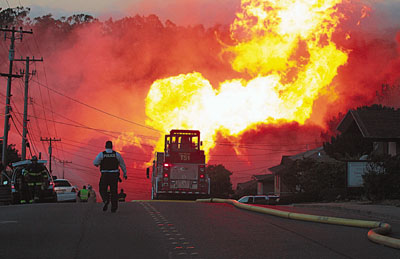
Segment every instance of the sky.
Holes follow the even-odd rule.
[[[241,76],[221,55],[220,50],[230,42],[227,36],[200,29],[181,29],[185,34],[175,33],[167,28],[149,31],[132,26],[128,28],[115,24],[114,34],[108,35],[95,25],[78,29],[62,40],[44,29],[35,32],[35,38],[26,35],[23,41],[17,43],[17,53],[44,57],[44,64],[34,64],[38,71],[32,82],[32,88],[40,89],[38,82],[74,99],[142,125],[146,124],[145,100],[154,81],[167,77],[194,72],[201,72],[215,89],[223,81]],[[234,184],[250,180],[251,176],[279,163],[282,155],[294,154],[292,143],[313,148],[321,143],[320,136],[322,124],[329,118],[357,105],[369,105],[382,82],[393,82],[400,77],[400,46],[400,2],[396,0],[377,1],[373,0],[351,0],[355,2],[368,2],[372,8],[371,12],[355,26],[362,13],[357,6],[353,14],[354,18],[345,22],[335,39],[349,55],[348,63],[340,68],[332,84],[336,89],[337,100],[333,101],[326,95],[316,100],[309,124],[260,125],[243,133],[240,137],[231,139],[218,133],[214,138],[223,143],[232,141],[232,145],[221,145],[210,151],[211,162],[224,163],[233,173]],[[89,177],[84,177],[88,170],[95,170],[91,164],[96,154],[104,148],[104,143],[112,133],[117,150],[123,151],[130,168],[143,168],[130,172],[133,192],[138,185],[149,186],[144,178],[144,164],[150,160],[153,150],[146,141],[148,136],[160,137],[153,131],[116,119],[72,101],[64,96],[48,90],[42,86],[41,91],[31,92],[36,102],[31,109],[31,116],[50,118],[52,109],[54,113],[52,120],[74,125],[81,124],[108,131],[106,136],[89,130],[58,124],[54,128],[50,122],[47,130],[43,127],[41,136],[36,125],[30,131],[35,138],[57,136],[62,138],[63,152],[56,153],[59,159],[71,161],[66,167],[76,167],[73,175],[68,171],[68,176],[80,185],[88,181],[96,187],[97,171]],[[50,1],[40,0],[0,0],[0,8],[19,6],[31,7],[31,17],[52,13],[56,18],[81,13],[90,14],[104,21],[111,17],[114,21],[128,16],[156,14],[164,25],[167,19],[180,26],[193,26],[201,23],[205,28],[220,24],[231,25],[240,5],[240,0],[121,0],[117,1],[89,0]],[[8,42],[1,41],[0,58],[7,57]],[[257,143],[263,146],[240,149],[238,143]],[[13,91],[15,103],[21,96],[21,86],[16,85]],[[46,144],[38,141],[36,146],[45,154]],[[13,130],[9,133],[19,144],[20,136]],[[137,143],[126,146],[126,139]],[[53,163],[60,174],[60,163]],[[47,110],[47,114],[40,114],[42,108]],[[83,166],[81,172],[76,170],[77,166]],[[351,31],[350,36],[345,34],[345,30]],[[129,198],[132,194],[127,185]],[[400,102],[395,98],[394,105]],[[139,177],[141,182],[134,183]]]
[[[115,0],[111,1],[107,0],[88,0],[84,1],[76,0],[63,0],[59,1],[45,0],[0,0],[0,7],[3,8],[19,6],[31,7],[31,16],[36,17],[51,13],[56,17],[67,16],[74,14],[83,13],[92,15],[103,20],[110,18],[118,19],[127,16],[156,14],[160,19],[164,21],[168,19],[179,25],[191,25],[202,24],[207,27],[217,24],[229,24],[235,19],[235,12],[240,8],[240,0],[172,0]],[[400,19],[398,15],[400,12],[399,0],[358,0],[362,2],[372,5],[376,13],[376,19],[373,23],[378,23],[386,27],[390,27],[395,23],[399,23]],[[378,30],[382,27],[374,29]]]
[[[0,0],[0,7],[4,8],[9,6],[13,7],[23,5],[31,8],[31,16],[35,17],[50,13],[56,17],[67,16],[78,13],[83,13],[95,16],[102,20],[110,18],[118,19],[127,16],[156,14],[163,21],[169,19],[173,22],[179,25],[191,25],[202,24],[206,27],[221,23],[228,24],[232,22],[235,16],[235,11],[240,7],[240,0],[179,0],[170,1],[166,0],[116,0],[112,1],[102,0],[88,0],[84,1],[76,0],[64,0],[60,1],[40,0]]]

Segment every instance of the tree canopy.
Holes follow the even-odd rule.
[[[232,174],[230,171],[226,169],[223,165],[219,164],[220,165],[208,165],[206,169],[207,173],[210,178],[211,182],[211,188],[210,192],[212,197],[225,198],[229,197],[233,192],[232,185],[230,177]]]

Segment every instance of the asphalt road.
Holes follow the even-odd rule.
[[[230,205],[220,204],[177,202],[131,202],[121,203],[117,213],[103,212],[101,204],[40,204],[5,206],[0,206],[0,258],[128,258],[304,258],[400,258],[400,251],[373,243],[367,239],[367,229],[289,220],[238,209]],[[400,223],[396,222],[392,225],[395,231],[393,234],[399,237]],[[300,212],[324,212],[302,208]],[[327,215],[334,213],[326,211]]]

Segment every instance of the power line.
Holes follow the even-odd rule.
[[[30,124],[27,125],[28,131],[28,137],[30,140],[29,142],[33,149],[36,154],[39,154],[39,152],[37,148],[33,138],[31,138],[31,132],[33,132],[33,130],[31,126],[30,125]]]
[[[35,117],[37,116],[30,116],[37,119],[50,121],[55,123],[73,127],[91,130],[96,131],[102,133],[107,132],[120,134],[124,132],[122,132],[110,131],[102,129],[94,128],[87,126],[82,126],[59,121],[49,120],[45,118]],[[283,149],[285,150],[279,149],[274,149],[256,148],[244,146],[238,146],[238,148],[249,149],[261,150],[270,151],[274,151],[275,153],[294,152],[299,152],[303,151],[304,152],[309,150],[307,149]],[[263,156],[268,154],[258,154],[254,155],[248,154],[250,155],[211,155],[211,157],[216,156],[259,156],[257,155]],[[154,147],[153,145],[149,145],[141,143],[133,142],[130,140],[124,139],[122,140],[126,140],[131,143],[143,145],[142,146]],[[111,135],[109,134],[105,134],[115,138],[119,138],[116,136]],[[270,154],[275,154],[273,153],[267,153]]]
[[[99,132],[117,139],[120,139],[133,144],[138,144],[142,146],[145,146],[153,148],[154,146],[133,141],[122,137],[104,133],[103,131],[107,131],[105,130],[92,128],[85,126],[76,125],[58,121],[51,120],[44,118],[39,117],[35,115],[33,116],[32,115],[29,117],[33,118],[37,118],[36,119],[48,121],[53,122],[58,124],[62,124],[68,126],[76,127],[77,128],[81,128],[85,129],[92,130]],[[33,113],[35,114],[35,112]]]
[[[23,135],[22,134],[19,130],[13,118],[13,116],[10,116],[11,119],[18,133],[22,138]]]
[[[160,131],[151,127],[143,125],[139,123],[131,121],[126,119],[107,112],[95,107],[78,100],[68,96],[60,92],[41,83],[36,81],[36,83],[59,95],[64,97],[70,100],[75,102],[92,109],[107,115],[118,119],[135,125],[141,127],[152,130],[157,132],[164,133]]]
[[[216,143],[220,145],[231,146],[271,146],[271,147],[278,146],[276,147],[285,146],[300,146],[315,145],[321,143],[323,143],[323,141],[317,141],[310,143],[300,143],[282,144],[278,144],[260,143],[252,143],[234,142],[220,142],[216,141],[212,143]],[[208,141],[202,141],[205,142],[210,142]]]
[[[42,135],[42,134],[40,126],[38,119],[36,119],[36,114],[36,110],[34,105],[32,105],[32,108],[34,116],[30,116],[30,117],[35,118],[35,120],[36,124],[35,122],[38,131],[41,137]],[[44,142],[40,142],[42,143],[43,150],[46,150],[46,148],[44,144]]]
[[[268,169],[269,166],[264,166],[262,167],[249,169],[234,171],[231,172],[233,173],[237,173],[235,174],[239,173],[239,174],[243,172],[246,172],[255,170]]]
[[[23,132],[21,150],[21,154],[22,160],[26,160],[26,145],[27,137],[26,139],[27,134],[27,130],[28,118],[27,120],[28,112],[28,107],[29,83],[29,79],[30,75],[34,75],[36,72],[34,71],[30,72],[30,63],[33,62],[42,62],[44,58],[38,59],[26,57],[26,59],[15,59],[15,61],[24,61],[25,63],[25,71],[23,72],[25,76],[24,92],[23,97],[24,95],[24,103],[23,124]]]
[[[15,51],[15,39],[22,39],[22,34],[32,34],[32,31],[24,31],[21,26],[18,30],[13,26],[11,29],[5,28],[0,28],[0,31],[4,32],[5,39],[10,38],[9,59],[9,70],[8,74],[0,73],[1,76],[5,76],[8,78],[7,83],[6,102],[5,113],[4,126],[4,130],[2,150],[2,163],[6,166],[8,162],[7,159],[8,137],[9,129],[10,107],[10,102],[12,94],[11,93],[11,85],[13,77],[22,77],[19,75],[13,75],[13,66]],[[11,35],[9,38],[6,33],[10,33]],[[19,33],[19,36],[16,36],[16,33]],[[3,176],[0,177],[3,179]]]
[[[49,150],[48,148],[49,152],[48,151],[49,155],[49,170],[51,174],[52,172],[51,164],[52,160],[52,142],[62,141],[60,140],[62,139],[52,138],[47,138],[49,137],[43,138],[41,136],[40,141],[47,142],[49,142]]]
[[[101,133],[101,132],[105,132],[119,134],[123,134],[127,132],[113,131],[102,129],[96,128],[89,126],[86,125],[71,119],[59,113],[53,112],[58,116],[79,125],[67,124],[70,126],[79,127],[80,125],[83,129],[84,128],[97,131]],[[158,138],[151,136],[136,134],[134,135],[137,137],[157,140]],[[34,104],[39,106],[43,109],[47,109],[39,104],[35,102]],[[55,123],[57,123],[56,120]]]
[[[150,161],[148,160],[141,160],[128,158],[124,158],[124,161],[129,161],[142,162],[146,163]],[[77,152],[78,153],[82,153],[87,154],[86,152],[78,150],[79,151],[75,151],[76,153],[73,153],[68,151],[64,151],[64,152],[69,154],[76,155]],[[79,158],[83,158],[88,160],[93,161],[95,156],[92,158],[91,158],[84,156],[79,156]],[[96,154],[97,156],[97,153]]]
[[[54,121],[54,110],[52,104],[52,102],[50,96],[50,92],[48,88],[47,89],[49,102],[51,110],[51,113],[53,121]],[[43,66],[43,71],[46,83],[47,86],[48,84],[48,82],[46,70],[44,64]],[[58,136],[57,129],[55,125],[55,123],[53,123],[54,129],[54,131],[57,138]],[[63,151],[63,146],[61,142],[61,151]],[[40,53],[40,48],[39,51]],[[56,145],[57,147],[57,144]]]
[[[97,146],[91,145],[87,144],[89,143],[84,143],[63,138],[63,140],[75,143],[82,144],[86,146],[84,149],[90,150],[94,152],[98,152],[99,150],[104,148],[104,146],[96,145]],[[141,153],[127,151],[123,151],[123,152],[119,150],[115,150],[121,153],[128,154],[141,155]],[[76,147],[81,148],[83,147],[81,146],[72,144],[63,142],[65,144]],[[89,146],[93,148],[91,148],[87,147]]]

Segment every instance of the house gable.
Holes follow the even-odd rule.
[[[361,108],[355,110],[350,110],[345,116],[339,124],[337,130],[343,133],[350,130],[354,124],[365,139],[366,138],[377,140],[400,141],[400,109],[395,110],[391,108],[380,108],[376,106],[371,107]]]

